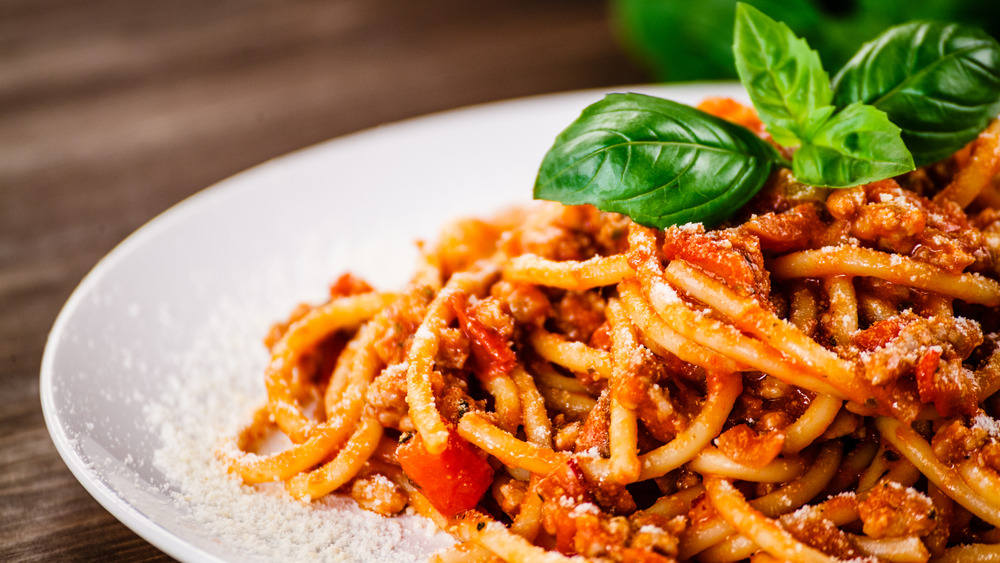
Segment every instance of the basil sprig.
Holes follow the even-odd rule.
[[[930,164],[948,156],[975,138],[1000,111],[1000,43],[982,31],[974,28],[938,22],[913,22],[890,28],[863,47],[834,78],[834,99],[838,107],[861,101],[887,113],[891,121],[902,128],[902,136],[917,166]]]
[[[1000,44],[979,31],[954,25],[920,22],[892,28],[865,46],[831,82],[816,53],[786,26],[744,4],[738,4],[733,46],[738,73],[759,115],[776,143],[796,150],[790,164],[774,148],[747,129],[682,104],[639,94],[612,94],[585,109],[579,118],[561,133],[542,161],[533,196],[569,204],[592,204],[603,210],[625,213],[638,223],[659,228],[690,222],[701,222],[710,227],[722,222],[759,191],[775,166],[788,166],[799,181],[816,186],[849,187],[892,177],[914,169],[915,163],[925,164],[947,156],[974,138],[1000,109]]]
[[[900,128],[892,124],[881,110],[858,102],[839,111],[832,105],[833,93],[829,78],[822,66],[818,54],[784,24],[773,20],[755,8],[742,3],[737,5],[733,47],[738,73],[760,117],[776,142],[784,146],[800,146],[793,156],[793,173],[798,180],[811,185],[830,187],[847,187],[895,176],[914,169],[914,164],[900,135]]]

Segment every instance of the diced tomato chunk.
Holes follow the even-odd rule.
[[[772,431],[760,434],[745,424],[739,424],[720,434],[716,441],[720,449],[725,456],[741,464],[756,468],[762,468],[774,460],[781,452],[785,439],[785,434],[781,431]]]
[[[452,303],[462,329],[469,338],[472,353],[477,365],[479,376],[486,378],[490,378],[507,373],[515,367],[517,360],[513,351],[505,340],[495,331],[474,317],[470,316],[466,309],[464,296],[456,295],[452,298]]]
[[[938,368],[940,362],[941,352],[940,348],[931,348],[921,357],[915,367],[915,378],[917,383],[919,395],[924,402],[936,403],[939,398],[937,389],[935,385],[934,376]]]
[[[475,507],[492,484],[493,469],[479,450],[452,430],[445,449],[441,454],[433,455],[428,452],[421,437],[417,434],[397,447],[396,457],[406,475],[419,489],[432,505],[447,518]]]
[[[908,315],[898,315],[874,323],[866,329],[858,332],[852,338],[852,343],[862,351],[872,351],[884,346],[897,337],[905,326],[915,320]]]

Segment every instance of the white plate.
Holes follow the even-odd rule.
[[[445,220],[486,213],[509,204],[529,202],[537,166],[556,134],[605,91],[584,91],[483,105],[416,119],[347,136],[268,162],[207,189],[170,209],[124,241],[92,270],[69,299],[50,333],[42,365],[40,391],[47,427],[61,456],[83,486],[120,521],[178,560],[272,560],[282,556],[290,535],[304,534],[294,558],[309,556],[389,559],[424,553],[442,541],[422,533],[419,526],[355,514],[345,502],[318,511],[234,486],[217,498],[209,493],[214,482],[211,450],[220,426],[246,418],[249,408],[263,398],[262,369],[267,357],[260,342],[271,322],[283,318],[298,301],[322,299],[326,285],[341,271],[354,271],[383,289],[401,286],[411,272],[415,256],[413,240],[433,237]],[[303,530],[279,521],[254,532],[268,506],[316,513],[328,521],[343,510],[351,513],[350,540],[377,538],[371,545],[347,546],[323,526]],[[743,96],[737,86],[725,84],[629,88],[608,91],[642,91],[693,104],[708,95]],[[252,504],[231,504],[240,494]]]

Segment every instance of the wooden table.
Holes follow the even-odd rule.
[[[430,112],[498,99],[564,90],[641,82],[646,76],[629,62],[614,36],[601,0],[163,0],[143,3],[132,0],[0,0],[0,560],[167,560],[166,556],[118,522],[84,491],[62,462],[46,433],[38,398],[38,376],[45,338],[62,304],[89,269],[128,234],[178,201],[215,182],[266,159],[351,131]]]

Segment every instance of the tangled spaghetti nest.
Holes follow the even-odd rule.
[[[458,549],[437,559],[558,561],[573,555],[612,561],[710,561],[961,560],[1000,556],[1000,423],[996,422],[1000,364],[996,333],[1000,292],[1000,210],[998,126],[995,122],[974,144],[943,163],[898,178],[836,192],[804,186],[779,173],[729,227],[708,231],[693,224],[657,231],[591,208],[545,204],[485,220],[464,220],[448,226],[436,247],[426,249],[412,282],[398,293],[379,292],[348,274],[334,283],[328,303],[300,308],[267,338],[272,357],[265,373],[268,402],[219,455],[247,484],[283,480],[291,496],[308,501],[335,491],[348,492],[364,507],[389,516],[410,506],[461,540]],[[262,454],[256,444],[276,428],[293,442],[284,451]]]

